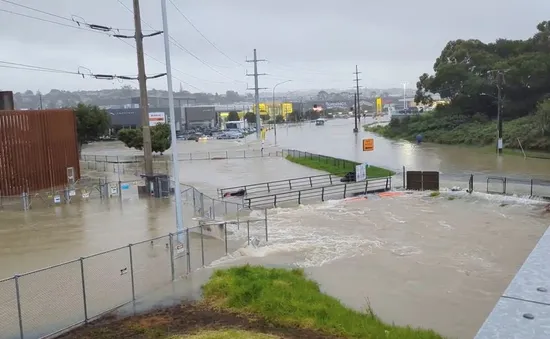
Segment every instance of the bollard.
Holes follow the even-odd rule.
[[[188,275],[191,271],[191,265],[190,254],[191,256],[190,249],[190,239],[189,228],[187,228],[186,231],[186,251],[187,269],[187,273]]]
[[[85,323],[88,323],[88,318],[87,299],[86,290],[84,264],[84,259],[82,256],[80,259],[81,283],[82,285],[82,293],[83,301],[84,315]]]
[[[19,275],[15,275],[14,278],[16,294],[16,300],[18,315],[18,321],[19,325],[20,337],[22,339],[24,338],[23,321],[22,317],[21,302],[20,290],[19,281]]]
[[[132,299],[132,301],[135,301],[135,287],[134,276],[133,261],[132,248],[132,244],[130,244],[128,245],[129,251],[130,267],[131,281]]]

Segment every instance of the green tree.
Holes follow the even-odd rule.
[[[268,121],[269,119],[269,115],[265,114],[261,114],[260,117],[260,118],[262,121],[263,122]]]
[[[162,154],[171,147],[171,133],[169,124],[158,124],[151,128],[152,151],[158,153]]]
[[[88,105],[80,103],[74,108],[75,116],[76,114],[78,139],[80,146],[89,142],[97,140],[108,132],[110,125],[110,116],[107,111],[98,107],[99,106]]]
[[[236,111],[230,111],[227,118],[227,121],[238,121],[240,120],[238,114],[238,112]]]
[[[244,117],[249,124],[253,124],[256,123],[256,114],[252,112],[247,112]]]
[[[277,115],[276,118],[276,123],[283,123],[285,121],[283,116],[281,115]]]
[[[535,116],[538,128],[540,128],[541,136],[550,136],[550,99],[546,99],[539,104],[536,111]]]
[[[155,126],[151,127],[151,136],[152,150],[153,152],[162,154],[171,147],[171,139],[170,124],[158,124]],[[132,148],[139,150],[143,150],[143,137],[141,129],[123,129],[118,132],[117,137],[119,141],[123,142],[127,147]]]

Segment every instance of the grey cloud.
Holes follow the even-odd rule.
[[[332,1],[320,0],[280,1],[225,0],[191,1],[174,0],[177,5],[212,42],[239,64],[232,62],[218,52],[191,27],[169,3],[170,33],[175,39],[198,57],[225,75],[221,76],[175,46],[171,46],[176,86],[180,79],[206,91],[223,92],[228,89],[244,92],[247,82],[252,86],[252,79],[245,76],[245,66],[251,73],[252,65],[243,61],[252,57],[252,49],[257,48],[260,56],[270,62],[260,64],[260,71],[270,75],[261,78],[261,87],[269,87],[282,80],[292,79],[285,89],[328,88],[351,88],[355,64],[359,64],[364,85],[368,87],[397,87],[403,81],[413,84],[421,73],[430,72],[434,61],[448,40],[462,38],[476,38],[487,41],[497,38],[525,39],[533,34],[537,23],[546,19],[545,15],[550,12],[550,2],[543,0],[522,1],[470,0],[447,2],[433,0],[378,2],[356,0]],[[133,49],[117,39],[104,35],[51,24],[0,12],[0,40],[3,46],[0,59],[51,68],[74,70],[81,64],[98,73],[136,75],[136,55]],[[132,28],[133,16],[115,0],[15,0],[15,2],[66,17],[76,15],[91,23],[121,28]],[[0,68],[0,87],[6,89],[90,89],[121,86],[119,82],[104,82],[71,75],[50,74]],[[156,29],[161,29],[160,0],[141,0],[142,18]],[[164,63],[163,38],[159,36],[145,40],[146,53]],[[69,21],[42,15],[0,1],[0,8],[56,21],[71,25]],[[164,72],[164,65],[147,57],[146,63],[149,74]],[[165,79],[150,81],[149,87],[165,88]],[[120,0],[130,8],[132,0]],[[185,85],[185,89],[197,91]]]

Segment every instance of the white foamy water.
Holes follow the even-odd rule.
[[[343,200],[289,208],[270,209],[269,243],[262,242],[257,246],[244,246],[227,257],[214,262],[213,266],[242,263],[303,267],[317,280],[326,291],[353,307],[365,308],[367,297],[379,315],[389,321],[433,328],[448,336],[471,339],[519,267],[549,223],[550,217],[543,212],[544,202],[524,198],[461,192],[443,191],[439,197],[430,197],[428,193],[410,193],[394,197],[369,196],[367,200]]]

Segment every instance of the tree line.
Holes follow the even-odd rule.
[[[403,137],[413,137],[413,133],[423,133],[428,141],[447,143],[472,143],[491,144],[495,138],[495,127],[484,129],[485,125],[492,125],[497,117],[499,101],[501,110],[501,117],[505,123],[505,141],[509,147],[519,147],[522,139],[526,142],[528,148],[550,151],[550,21],[545,21],[538,24],[533,36],[525,40],[515,40],[501,39],[488,43],[474,39],[449,41],[433,65],[434,74],[430,75],[425,73],[420,76],[416,86],[415,103],[428,106],[434,102],[433,95],[437,93],[448,104],[440,105],[431,113],[392,122],[385,134]],[[471,128],[463,128],[468,124],[472,124]],[[464,133],[457,133],[461,128]]]

